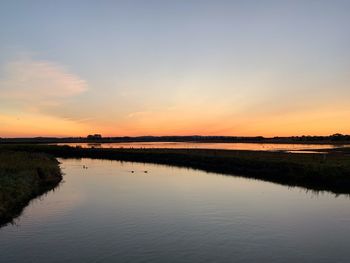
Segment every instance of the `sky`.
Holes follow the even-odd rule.
[[[96,132],[106,136],[170,135],[195,135],[272,136],[350,134],[350,1],[294,0],[257,1],[187,0],[63,1],[36,1],[0,0],[0,137],[63,136],[85,136]]]

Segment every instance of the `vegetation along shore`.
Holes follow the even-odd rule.
[[[336,145],[343,144],[350,144],[350,135],[345,135],[337,133],[329,136],[301,136],[279,137],[271,137],[255,136],[251,137],[243,136],[200,136],[196,135],[188,136],[142,136],[132,137],[128,136],[118,137],[104,137],[99,134],[88,135],[87,137],[67,137],[63,138],[51,137],[15,138],[0,138],[0,144],[36,144],[59,143],[114,143],[125,142],[123,143],[132,142],[185,142],[208,143],[263,143],[286,144],[332,144]]]
[[[19,145],[11,144],[13,145],[2,145],[0,149],[5,150],[47,153],[57,157],[68,158],[90,158],[129,161],[162,164],[191,168],[231,175],[236,175],[269,181],[291,186],[299,186],[314,190],[324,190],[336,193],[343,193],[350,194],[350,149],[346,148],[335,150],[329,150],[326,154],[322,153],[297,153],[254,151],[191,149],[155,149],[85,148],[65,146],[49,145]]]
[[[35,153],[15,151],[10,151],[2,149],[0,151],[0,226],[12,221],[15,217],[19,215],[25,206],[34,198],[57,186],[62,179],[62,176],[58,162],[55,158],[43,153]]]

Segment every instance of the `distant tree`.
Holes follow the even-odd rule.
[[[98,140],[102,139],[102,135],[100,134],[95,134],[91,135],[88,135],[87,138],[89,140]]]
[[[346,136],[343,135],[339,133],[337,133],[332,135],[331,134],[330,139],[333,141],[342,141],[346,139]]]

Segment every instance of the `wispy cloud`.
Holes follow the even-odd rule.
[[[133,112],[128,114],[127,117],[128,118],[134,118],[141,117],[149,115],[153,113],[152,111],[140,111],[136,112]]]
[[[68,72],[63,66],[48,61],[28,59],[23,59],[8,63],[5,67],[4,71],[0,80],[0,99],[4,99],[10,102],[30,107],[51,106],[57,106],[65,99],[79,94],[87,90],[87,82],[73,74]]]
[[[19,59],[6,64],[0,74],[0,107],[2,115],[0,115],[0,133],[4,136],[26,136],[49,135],[59,136],[76,135],[86,132],[90,129],[87,118],[77,117],[67,109],[67,103],[83,92],[87,90],[87,84],[85,80],[67,70],[64,66],[49,61],[29,59]]]

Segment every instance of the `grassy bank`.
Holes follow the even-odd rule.
[[[315,190],[325,190],[337,193],[345,193],[350,194],[350,155],[346,152],[334,152],[330,151],[327,155],[321,154],[296,154],[280,152],[245,151],[193,149],[89,149],[65,146],[43,145],[3,145],[2,148],[9,148],[13,150],[39,152],[46,152],[58,157],[71,158],[90,158],[131,161],[162,164],[205,170],[206,171],[227,174],[237,175],[269,181],[292,186],[299,186]]]
[[[10,222],[15,217],[20,214],[22,210],[29,202],[32,199],[55,187],[61,181],[62,177],[57,160],[45,154],[24,152],[17,152],[0,149],[0,225]]]

